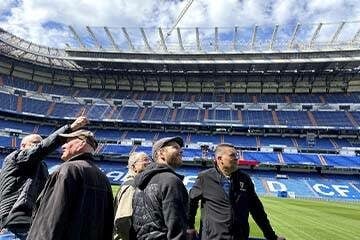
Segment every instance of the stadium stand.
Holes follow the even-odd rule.
[[[320,43],[315,40],[294,39],[281,46],[280,41],[269,39],[254,41],[253,46],[239,44],[236,50],[221,49],[228,44],[220,39],[208,41],[218,43],[218,49],[199,48],[200,42],[183,46],[185,51],[180,51],[169,42],[165,42],[161,49],[154,45],[149,52],[145,46],[132,49],[104,51],[87,46],[83,49],[72,47],[65,49],[52,49],[36,45],[0,29],[0,144],[1,154],[7,153],[19,144],[23,136],[29,133],[37,133],[46,136],[60,125],[82,114],[86,115],[91,121],[91,129],[101,144],[96,151],[101,167],[115,183],[119,183],[126,170],[122,164],[132,151],[144,151],[150,154],[152,142],[162,137],[178,135],[184,139],[183,157],[186,164],[193,167],[182,169],[189,179],[193,179],[201,168],[211,166],[214,145],[221,143],[233,143],[239,151],[239,159],[258,161],[257,166],[241,166],[250,172],[259,193],[273,195],[284,189],[303,197],[343,199],[359,199],[358,179],[360,166],[360,139],[359,134],[360,112],[360,82],[358,53],[359,49],[355,43],[335,42]],[[55,168],[58,163],[55,159],[49,159],[49,169]],[[276,179],[278,172],[287,174],[288,179]],[[270,42],[274,43],[272,49],[267,48]],[[25,53],[23,45],[30,46]]]

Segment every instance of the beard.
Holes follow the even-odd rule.
[[[182,165],[182,157],[181,155],[176,153],[177,154],[173,154],[169,159],[168,164],[172,167],[176,168]]]

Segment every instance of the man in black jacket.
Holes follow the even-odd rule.
[[[21,239],[26,238],[27,232],[30,228],[32,211],[35,204],[36,199],[44,186],[48,175],[47,167],[42,160],[50,153],[60,146],[59,134],[76,130],[86,125],[88,122],[85,117],[79,117],[70,125],[66,125],[61,128],[43,140],[39,134],[31,134],[23,138],[21,142],[20,149],[11,153],[5,158],[0,175],[0,230],[1,228],[0,238],[11,235]]]
[[[62,147],[63,151],[61,159],[65,161],[59,168],[51,174],[46,184],[37,201],[37,210],[31,227],[27,239],[32,240],[77,240],[81,239],[92,240],[112,240],[114,214],[113,207],[113,199],[111,186],[106,176],[93,162],[93,154],[98,145],[92,133],[86,130],[79,130],[69,134],[61,134],[59,135],[67,141]]]
[[[133,226],[138,240],[164,240],[168,239],[181,240],[186,239],[187,216],[186,218],[188,199],[188,193],[182,181],[183,176],[177,174],[174,170],[182,164],[181,149],[184,145],[182,138],[178,137],[171,137],[167,138],[162,138],[153,144],[152,153],[155,163],[151,163],[144,171],[135,177],[135,184],[137,187],[133,199]]]
[[[190,203],[189,210],[188,234],[195,234],[194,224],[199,200],[201,200],[202,215],[201,220],[202,224],[200,230],[201,239],[222,240],[247,240],[249,236],[249,227],[248,218],[250,213],[266,238],[270,240],[282,240],[286,238],[276,236],[272,228],[265,212],[263,206],[256,193],[252,182],[249,176],[238,169],[237,160],[237,152],[233,145],[229,144],[219,144],[215,150],[215,167],[204,171],[200,173],[189,194]]]

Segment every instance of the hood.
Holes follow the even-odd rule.
[[[154,176],[159,173],[165,172],[169,172],[172,173],[178,177],[182,180],[183,180],[184,176],[181,175],[176,173],[172,168],[167,165],[163,164],[151,163],[151,164],[147,166],[145,170],[135,177],[135,186],[142,190],[146,188],[147,185],[152,178]]]

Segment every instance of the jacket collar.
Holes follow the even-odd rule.
[[[90,161],[94,161],[94,159],[93,154],[89,153],[82,153],[80,154],[75,156],[68,160],[68,161],[83,160]]]

